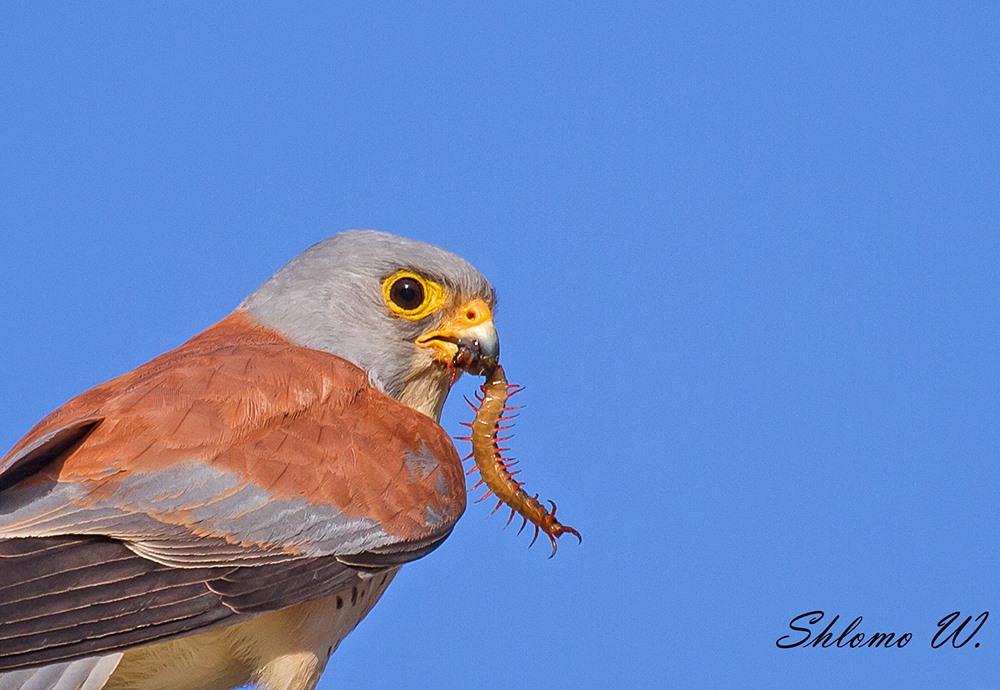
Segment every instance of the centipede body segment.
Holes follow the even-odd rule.
[[[551,558],[557,552],[557,538],[566,533],[574,535],[582,542],[581,534],[571,527],[561,524],[556,518],[556,504],[550,500],[551,512],[538,499],[538,495],[530,496],[522,489],[524,482],[515,480],[520,471],[511,469],[517,464],[517,460],[503,456],[509,449],[499,445],[511,437],[499,435],[511,427],[510,421],[518,408],[507,405],[509,398],[522,389],[508,383],[502,366],[498,364],[487,375],[487,379],[481,389],[481,395],[477,395],[478,407],[469,401],[476,413],[475,421],[464,424],[471,429],[470,435],[461,439],[471,441],[473,451],[466,458],[474,458],[476,464],[467,472],[471,474],[478,469],[481,477],[473,489],[486,485],[487,491],[477,502],[482,501],[494,494],[498,500],[490,515],[504,505],[512,510],[506,524],[511,523],[515,515],[520,515],[523,519],[519,534],[530,521],[535,530],[531,545],[542,531],[549,537],[552,545]]]

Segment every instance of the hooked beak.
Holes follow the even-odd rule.
[[[437,329],[424,334],[415,341],[418,346],[432,350],[435,359],[449,367],[455,367],[475,375],[486,374],[496,367],[499,359],[499,340],[488,305],[481,299],[477,298],[463,305],[452,318],[448,320]]]

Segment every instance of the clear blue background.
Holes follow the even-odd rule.
[[[312,243],[343,228],[376,227],[432,242],[466,256],[493,280],[502,298],[498,320],[508,374],[529,388],[515,447],[530,487],[559,502],[561,516],[585,535],[582,547],[565,541],[555,560],[473,504],[450,540],[431,557],[406,568],[378,607],[334,657],[320,687],[987,687],[1000,685],[1000,514],[997,509],[1000,399],[1000,11],[996,3],[641,3],[363,4],[365,9],[234,3],[3,3],[0,17],[0,442],[7,449],[42,415],[69,397],[173,347],[222,316],[283,263]],[[815,609],[864,620],[859,630],[914,633],[905,650],[776,649],[791,617]],[[931,650],[936,621],[953,610],[992,613],[972,648]],[[456,395],[442,421],[456,435],[470,412]]]

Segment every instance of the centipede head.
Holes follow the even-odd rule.
[[[479,341],[460,338],[457,342],[457,351],[452,360],[451,365],[453,380],[457,378],[458,372],[465,371],[473,375],[479,375],[490,376],[498,365],[499,350],[488,352],[484,351]]]
[[[571,527],[559,523],[556,519],[556,505],[554,501],[549,500],[551,507],[551,512],[547,512],[549,519],[542,525],[541,530],[545,532],[550,539],[552,547],[552,551],[548,558],[554,557],[557,551],[557,538],[565,534],[571,534],[578,539],[578,543],[582,543],[582,536],[578,531]],[[539,529],[536,525],[536,538]],[[533,537],[532,544],[536,541]]]

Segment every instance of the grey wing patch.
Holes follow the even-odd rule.
[[[104,418],[94,417],[75,421],[47,434],[16,454],[0,461],[0,490],[9,487],[79,446]]]
[[[87,495],[83,488],[75,484],[62,482],[50,482],[43,484],[29,486],[19,485],[0,492],[0,537],[30,537],[57,536],[67,534],[107,534],[126,526],[122,523],[134,523],[140,516],[129,516],[113,505],[93,506],[86,502]],[[153,532],[156,528],[153,521],[145,516],[141,517],[147,521],[144,525],[129,524],[128,530],[140,532]],[[167,533],[167,526],[160,524],[159,530],[162,536]]]
[[[356,552],[390,543],[399,540],[384,531],[375,520],[347,516],[332,506],[315,504],[299,498],[276,498],[264,489],[246,481],[232,473],[197,462],[190,462],[162,472],[143,474],[132,473],[124,479],[112,499],[122,505],[154,513],[165,514],[184,509],[200,529],[236,543],[285,547],[296,555],[320,556]]]
[[[346,515],[332,506],[312,504],[301,498],[275,498],[263,489],[245,481],[231,473],[194,461],[156,472],[134,472],[121,479],[111,495],[96,502],[89,497],[86,483],[52,482],[30,486],[18,485],[0,493],[0,537],[33,537],[88,534],[105,536],[126,542],[138,554],[164,564],[180,566],[228,567],[280,562],[303,556],[318,557],[357,552],[388,546],[399,540],[373,520]],[[196,525],[199,536],[194,535],[188,525]],[[184,526],[178,523],[177,515],[183,515]]]
[[[125,546],[137,555],[160,564],[176,567],[189,567],[193,566],[216,567],[223,565],[238,566],[254,566],[280,563],[300,558],[281,549],[249,548],[243,545],[229,543],[222,539],[206,537],[193,541],[189,532],[177,527],[177,539],[154,539],[124,542]]]
[[[21,669],[0,674],[0,690],[98,690],[103,687],[119,663],[123,654],[117,653],[101,657],[92,657],[54,664],[39,668]]]
[[[411,479],[424,478],[428,476],[440,466],[438,460],[421,440],[421,445],[418,451],[407,450],[404,458],[406,467]]]
[[[420,539],[402,542],[356,554],[342,555],[336,557],[338,561],[346,565],[362,569],[376,570],[399,566],[405,563],[421,558],[433,551],[444,542],[451,533],[452,529],[450,528],[440,533]]]

